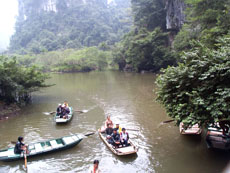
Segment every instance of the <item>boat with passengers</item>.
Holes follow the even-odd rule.
[[[80,143],[83,138],[84,137],[80,134],[73,134],[73,135],[61,137],[56,139],[53,139],[41,142],[33,143],[29,144],[28,146],[29,154],[27,154],[27,157],[30,157],[53,152],[58,152],[62,150],[68,149],[75,146]],[[3,161],[12,161],[21,159],[25,159],[24,158],[23,152],[22,154],[15,154],[14,151],[14,147],[11,147],[11,148],[0,150],[0,160]]]
[[[128,141],[128,145],[126,146],[120,145],[120,146],[116,148],[111,144],[110,144],[107,139],[107,135],[108,134],[104,133],[105,129],[104,125],[103,128],[102,126],[100,130],[99,128],[99,135],[102,140],[106,145],[115,155],[122,156],[128,155],[135,154],[137,153],[138,149],[130,139]]]

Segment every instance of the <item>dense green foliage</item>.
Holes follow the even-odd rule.
[[[158,95],[159,102],[163,104],[169,116],[175,119],[177,123],[183,122],[187,127],[197,123],[200,125],[207,125],[218,121],[222,119],[229,119],[230,111],[229,107],[230,101],[230,53],[229,49],[230,45],[230,38],[228,34],[230,27],[229,23],[230,19],[230,6],[229,1],[221,0],[217,1],[213,0],[186,0],[187,6],[187,22],[177,36],[174,45],[178,53],[182,55],[180,62],[177,67],[169,67],[162,72],[164,73],[157,78],[157,84],[159,88]]]
[[[144,27],[135,33],[134,31],[125,36],[121,43],[116,47],[118,47],[115,54],[114,52],[114,62],[118,63],[120,68],[121,69],[126,68],[127,71],[129,67],[130,69],[128,70],[133,70],[139,72],[143,70],[148,71],[157,71],[161,68],[166,68],[170,63],[170,65],[174,64],[175,61],[173,55],[170,51],[170,49],[166,47],[166,46],[168,42],[168,35],[167,33],[163,33],[160,28],[157,28],[153,31],[147,31]]]
[[[175,59],[168,45],[168,34],[165,30],[166,24],[166,16],[165,5],[163,1],[159,0],[132,0],[132,6],[134,21],[135,28],[127,34],[126,34],[121,42],[117,44],[113,52],[114,62],[118,64],[120,70],[130,70],[139,72],[143,70],[155,72],[159,71],[160,68],[164,68],[175,63]]]
[[[134,19],[134,23],[136,27],[141,28],[146,28],[151,31],[155,29],[156,27],[160,27],[161,29],[165,31],[166,29],[166,16],[165,5],[164,1],[160,0],[132,0],[131,3],[132,3],[132,7]]]
[[[219,41],[219,46],[217,50],[211,49],[198,42],[191,51],[186,52],[182,58],[183,61],[176,67],[171,67],[163,71],[165,75],[160,75],[157,80],[157,83],[159,87],[158,95],[158,99],[164,106],[169,116],[175,119],[178,125],[181,121],[187,125],[193,125],[197,123],[201,125],[205,124],[205,125],[216,122],[224,118],[229,118],[230,112],[230,106],[229,108],[230,100],[230,52],[229,48],[230,44],[230,38],[229,36]]]
[[[14,35],[12,36],[10,44],[10,51],[15,53],[22,54],[32,53],[36,54],[61,49],[78,48],[94,46],[98,46],[100,43],[105,42],[109,45],[113,45],[115,42],[119,41],[122,35],[130,30],[131,23],[131,19],[129,12],[130,1],[128,0],[123,1],[115,0],[111,4],[107,5],[107,0],[80,0],[76,1],[68,0],[57,0],[56,4],[51,7],[47,0],[25,0],[23,1],[19,1],[20,7],[15,27],[16,31]]]
[[[188,7],[186,11],[187,15],[187,22],[177,36],[174,43],[175,47],[177,51],[182,51],[191,48],[190,40],[196,39],[200,41],[210,48],[215,48],[217,42],[217,38],[221,36],[225,35],[229,32],[230,28],[230,12],[229,14],[230,6],[230,2],[225,0],[195,0],[197,1],[189,0],[185,0]]]
[[[10,59],[3,56],[0,56],[0,77],[1,75],[0,82],[0,99],[8,103],[17,102],[21,103],[22,102],[26,102],[30,100],[30,94],[35,91],[37,91],[41,88],[43,87],[47,87],[49,85],[44,84],[45,80],[49,77],[48,76],[41,73],[35,66],[27,68],[22,66],[19,66],[16,61],[16,58]]]
[[[108,68],[111,63],[111,52],[108,50],[101,50],[95,47],[88,47],[90,48],[85,48],[78,50],[71,49],[67,49],[62,51],[54,51],[46,52],[41,54],[23,55],[16,55],[20,57],[19,62],[21,65],[28,66],[36,65],[40,67],[43,71],[62,72],[86,72],[94,70],[103,70]],[[100,49],[107,49],[106,45],[102,44]]]

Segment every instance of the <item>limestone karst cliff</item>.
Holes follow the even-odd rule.
[[[185,5],[183,1],[184,0],[165,0],[166,14],[167,12],[166,19],[166,27],[168,30],[179,31],[183,24],[184,24],[185,18],[184,9],[185,11]]]

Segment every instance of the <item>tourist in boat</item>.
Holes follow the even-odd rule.
[[[117,134],[117,130],[115,127],[113,130],[113,134],[112,134],[110,139],[109,142],[111,144],[114,146],[116,147],[114,148],[118,148],[121,143],[120,142],[120,136],[118,132]]]
[[[57,112],[57,116],[60,116],[62,113],[62,104],[59,104],[56,111]]]
[[[106,130],[105,131],[106,135],[107,135],[111,136],[113,132],[113,129],[111,124],[108,124]]]
[[[110,120],[110,116],[107,116],[107,118],[105,122],[105,127],[108,127],[108,124],[111,124],[113,128],[113,123],[111,119]]]
[[[64,110],[62,112],[63,118],[67,118],[69,113],[70,113],[70,111],[69,107],[66,107],[66,106],[62,108]]]
[[[124,146],[128,146],[129,135],[128,132],[127,133],[125,128],[122,128],[122,133],[121,131],[120,136],[121,144]]]
[[[14,151],[15,154],[22,154],[20,153],[24,152],[28,154],[29,153],[27,149],[27,145],[26,145],[23,143],[24,139],[24,138],[20,136],[19,135],[18,140],[15,146]]]
[[[65,100],[62,106],[62,107],[67,108],[65,107],[69,107],[68,104],[67,100],[66,102]]]
[[[101,173],[101,172],[99,168],[99,160],[94,160],[93,165],[94,166],[90,169],[90,173]]]
[[[120,125],[119,124],[118,122],[115,127],[115,129],[116,129],[118,134],[120,134],[122,131],[122,129]]]

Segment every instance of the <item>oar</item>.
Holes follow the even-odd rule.
[[[74,110],[74,112],[84,113],[88,112],[88,110]]]
[[[25,150],[24,155],[25,163],[25,167],[27,170],[27,155]]]
[[[133,129],[125,128],[126,130],[133,131],[140,131],[140,129]]]
[[[85,113],[89,112],[87,111],[89,110],[74,110],[74,112]],[[43,112],[43,114],[47,115],[51,115],[57,112],[55,111],[51,112]]]
[[[95,134],[95,132],[90,132],[92,133],[88,133],[83,136],[90,136]]]
[[[57,112],[55,111],[51,112],[43,112],[43,114],[47,115],[51,115]]]
[[[165,123],[169,123],[174,121],[176,120],[168,120],[161,122],[164,124]]]

